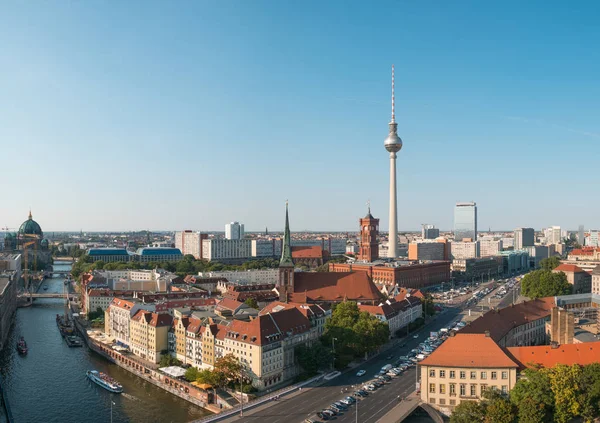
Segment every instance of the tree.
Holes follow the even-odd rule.
[[[484,422],[484,415],[485,411],[481,403],[474,401],[462,401],[454,410],[451,416],[450,421],[452,423],[469,423]]]
[[[581,394],[579,400],[582,408],[581,411],[581,415],[585,421],[593,421],[594,417],[600,415],[600,363],[595,363],[583,367],[578,383]]]
[[[332,362],[332,355],[331,350],[320,343],[315,343],[311,346],[303,345],[296,347],[295,353],[298,363],[307,374],[312,375],[316,374],[320,370],[328,368]]]
[[[174,357],[169,354],[165,354],[164,356],[163,354],[160,360],[159,365],[161,367],[178,366],[182,364],[181,361]]]
[[[546,258],[541,260],[540,263],[541,269],[546,270],[552,270],[557,267],[561,264],[559,258],[555,256],[551,256],[553,257]]]
[[[550,421],[547,416],[546,408],[544,404],[538,402],[531,397],[526,397],[518,403],[518,423],[544,423]]]
[[[563,272],[554,273],[549,270],[536,270],[525,275],[521,283],[521,291],[523,295],[533,299],[537,298],[564,295],[571,294],[572,287],[568,282],[566,276]]]
[[[219,382],[218,377],[213,371],[206,369],[202,370],[201,370],[196,373],[196,381],[199,383],[209,384],[215,386],[219,386]]]
[[[193,382],[197,380],[198,378],[198,369],[194,367],[191,367],[186,370],[184,377],[188,382]]]
[[[423,298],[421,298],[423,313],[426,316],[431,316],[435,314],[435,305],[433,301],[433,299],[429,293],[426,293]]]
[[[258,310],[259,308],[259,306],[255,298],[249,297],[251,298],[246,299],[244,303],[250,307],[251,307]]]
[[[527,418],[530,423],[539,422],[552,421],[553,417],[554,403],[554,395],[551,389],[549,376],[547,370],[533,369],[527,369],[523,372],[521,377],[510,392],[510,399],[513,404],[518,407],[519,421],[525,421]]]
[[[242,368],[240,363],[236,357],[232,354],[229,354],[217,359],[214,366],[214,372],[217,373],[219,379],[223,379],[228,383],[240,379],[241,373]]]
[[[487,389],[484,394],[484,400],[482,404],[485,410],[484,423],[509,423],[514,422],[517,416],[515,408],[507,398],[495,389]]]
[[[579,395],[577,382],[581,377],[582,370],[579,365],[568,366],[563,364],[559,364],[548,371],[550,381],[550,385],[555,398],[555,409],[554,420],[558,423],[565,423],[573,419],[574,417],[579,416],[581,406],[578,400]]]
[[[329,266],[326,262],[325,264],[319,266],[314,270],[317,272],[329,272]]]

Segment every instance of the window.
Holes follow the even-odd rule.
[[[435,371],[434,369],[430,369],[429,373],[429,377],[435,377]]]
[[[441,394],[445,394],[446,392],[445,386],[447,385],[444,384],[440,384],[439,387],[439,393]]]
[[[456,404],[456,400],[452,399],[450,399],[450,405],[455,405]]]
[[[477,375],[476,377],[476,371],[471,371],[470,374],[470,379],[476,379]]]
[[[456,384],[453,383],[449,384],[449,391],[451,395],[454,395],[455,393],[455,385]]]
[[[508,371],[502,371],[502,379],[508,379]]]
[[[441,378],[445,378],[445,370],[440,370],[439,373],[439,377]]]
[[[435,404],[435,398],[430,398],[429,402],[432,404]]]
[[[429,388],[429,393],[434,393],[436,392],[435,388],[435,384],[434,383],[430,383]]]
[[[474,384],[470,385],[470,393],[471,397],[475,397],[476,395],[476,386],[477,385]]]
[[[481,387],[480,392],[481,390],[481,395],[482,397],[487,388],[487,385],[486,384],[482,384]]]
[[[449,377],[452,379],[456,378],[455,377],[455,370],[454,372],[453,370],[449,372]]]
[[[445,399],[439,399],[439,403],[440,405],[444,405],[445,403]]]
[[[466,372],[464,371],[460,371],[460,379],[466,379]]]
[[[464,384],[460,384],[460,394],[461,396],[465,396],[466,394],[466,385]]]
[[[487,379],[487,372],[483,371],[481,373],[481,379]]]
[[[493,371],[491,373],[491,378],[492,380],[496,380],[497,378],[497,372]]]
[[[502,385],[502,386],[501,390],[503,394],[506,394],[508,391],[508,386],[506,385]]]

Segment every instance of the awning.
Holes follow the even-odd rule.
[[[177,366],[169,366],[171,367],[167,367],[159,368],[159,370],[168,375],[174,378],[184,377],[186,370],[181,367]]]

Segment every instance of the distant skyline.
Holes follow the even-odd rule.
[[[598,186],[593,159],[600,157],[600,59],[596,51],[600,41],[596,19],[600,12],[599,2],[433,2],[385,1],[373,3],[339,1],[291,3],[259,0],[251,2],[65,2],[43,3],[5,2],[0,5],[0,34],[4,48],[0,60],[0,128],[2,200],[0,227],[18,228],[30,210],[45,231],[222,230],[229,221],[243,222],[249,232],[283,228],[285,200],[289,198],[291,230],[356,231],[368,199],[385,232],[388,223],[389,159],[383,146],[390,118],[390,66],[396,66],[396,121],[404,145],[397,159],[398,231],[418,231],[424,222],[445,230],[451,229],[455,202],[477,201],[479,231],[558,225],[569,230],[600,228]]]

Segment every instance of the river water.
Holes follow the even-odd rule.
[[[17,423],[57,422],[64,423],[103,423],[111,421],[111,401],[114,402],[112,413],[112,422],[185,422],[205,416],[208,412],[170,394],[111,363],[86,348],[69,348],[61,337],[55,322],[55,315],[64,311],[63,299],[37,299],[32,307],[18,309],[14,328],[8,346],[0,355],[0,367],[12,412]],[[120,382],[124,388],[124,393],[120,395],[110,393],[87,379],[84,373],[90,369],[95,369],[105,372]],[[44,281],[48,288],[39,292],[62,292],[64,279],[60,276]],[[26,356],[19,356],[14,347],[19,336],[24,336],[30,350]],[[70,270],[69,264],[56,264],[55,270]]]

